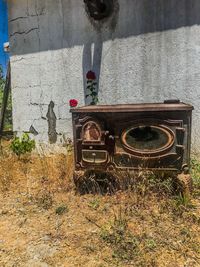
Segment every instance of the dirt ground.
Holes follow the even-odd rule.
[[[144,186],[136,191],[129,190],[125,192],[118,192],[113,195],[95,195],[89,194],[81,195],[76,192],[72,180],[73,160],[71,155],[53,155],[46,157],[41,157],[33,155],[27,159],[20,160],[10,153],[4,153],[0,159],[0,267],[19,267],[23,266],[32,267],[66,267],[84,266],[89,267],[125,266],[148,267],[196,267],[200,265],[200,187],[197,181],[192,199],[184,199],[180,196],[169,193],[158,193],[154,190],[148,192]],[[194,173],[198,179],[198,173]]]

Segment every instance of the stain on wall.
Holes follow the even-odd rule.
[[[35,136],[37,136],[39,134],[37,130],[35,129],[33,125],[31,125],[29,131],[29,132]]]
[[[53,101],[51,101],[48,107],[48,111],[46,115],[48,124],[48,135],[50,144],[56,143],[57,139],[56,124],[56,120],[57,120],[54,110],[54,106],[55,106]]]

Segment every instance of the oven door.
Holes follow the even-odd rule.
[[[129,168],[157,168],[176,169],[180,169],[182,164],[184,153],[184,140],[185,130],[182,121],[163,120],[147,119],[140,120],[134,121],[120,125],[120,131],[118,132],[118,136],[116,140],[116,148],[114,158],[114,162],[118,167]]]
[[[134,155],[151,157],[154,156],[158,156],[167,153],[171,148],[174,144],[175,137],[174,133],[170,128],[163,125],[139,124],[140,125],[135,125],[131,127],[130,127],[123,132],[121,136],[121,142],[123,146],[130,154],[134,154]]]

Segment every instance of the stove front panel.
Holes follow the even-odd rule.
[[[92,113],[77,113],[73,114],[76,169],[98,169],[102,170],[119,169],[142,169],[140,168],[150,169],[181,170],[184,165],[189,165],[191,129],[191,111],[178,111],[140,112],[118,112],[113,113],[112,110],[110,112]]]

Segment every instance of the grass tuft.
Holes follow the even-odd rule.
[[[63,204],[59,206],[58,206],[55,211],[56,214],[59,215],[63,215],[63,214],[68,212],[69,210],[67,206],[68,205]]]

